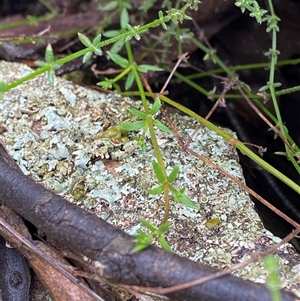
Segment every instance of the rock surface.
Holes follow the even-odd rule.
[[[146,151],[141,151],[133,137],[141,133],[126,134],[116,131],[114,126],[120,123],[135,120],[125,108],[131,107],[140,108],[140,102],[110,94],[104,94],[83,88],[61,78],[56,78],[54,88],[48,84],[46,76],[43,75],[16,88],[5,94],[0,103],[0,137],[5,143],[11,155],[25,173],[70,201],[93,211],[113,225],[133,234],[140,228],[139,215],[158,226],[164,215],[163,197],[149,196],[146,190],[157,186],[158,182],[154,174],[151,163],[155,156],[149,138],[146,144]],[[156,130],[158,139],[168,173],[176,165],[180,165],[180,173],[175,183],[176,187],[186,187],[186,194],[200,207],[199,211],[190,209],[181,204],[172,201],[170,211],[171,228],[167,234],[167,240],[176,253],[221,269],[227,268],[249,257],[252,252],[265,250],[279,240],[264,228],[247,193],[224,175],[181,149],[174,135]],[[190,146],[194,151],[208,158],[232,175],[243,181],[243,176],[236,151],[224,140],[209,129],[202,127],[195,136]],[[290,245],[286,244],[276,252],[279,264],[283,287],[299,295],[299,256]],[[30,68],[24,65],[0,61],[0,80],[7,83],[33,72]],[[175,113],[170,116],[182,138],[186,141],[198,124],[189,117]],[[246,279],[263,282],[268,274],[260,261],[235,273]]]

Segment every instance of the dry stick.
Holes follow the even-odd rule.
[[[0,37],[0,42],[13,41],[21,41],[27,39],[31,39],[38,38],[42,36],[46,39],[48,40],[55,39],[54,37],[48,36],[44,36],[45,33],[49,32],[50,28],[51,30],[51,25],[47,26],[47,27],[36,34],[32,35],[29,37],[25,35],[21,35],[16,37],[17,36],[10,36]]]
[[[141,252],[137,253],[131,252],[135,245],[130,235],[108,224],[99,218],[68,202],[35,182],[26,176],[17,168],[9,164],[9,160],[14,161],[7,155],[0,153],[0,199],[9,206],[45,232],[50,237],[83,254],[90,258],[99,276],[105,277],[108,281],[121,284],[129,284],[153,287],[159,285],[166,286],[204,277],[216,271],[212,268],[166,252],[154,246],[150,246]],[[241,295],[243,300],[254,301],[259,293],[260,300],[271,300],[269,290],[263,285],[243,280],[230,274],[219,280],[217,279],[202,286],[193,287],[187,290],[172,293],[168,296],[174,299],[192,301],[202,299],[216,301],[225,296],[230,300],[237,300]],[[282,291],[283,301],[294,301],[296,297],[293,293]],[[145,274],[150,268],[154,269],[150,275]]]
[[[122,286],[124,287],[133,289],[140,292],[149,292],[158,294],[162,294],[162,295],[189,288],[194,286],[203,284],[205,283],[227,275],[246,266],[251,263],[255,262],[259,260],[263,257],[273,252],[285,243],[286,243],[295,237],[300,231],[300,224],[297,228],[278,243],[275,244],[267,250],[263,252],[257,253],[253,253],[250,258],[227,269],[202,278],[171,287],[163,288],[151,288],[147,287],[129,286]]]
[[[182,61],[183,60],[187,58],[188,54],[188,52],[187,52],[183,54],[179,56],[179,57],[176,64],[175,65],[170,74],[163,87],[159,93],[159,94],[163,94],[164,93],[166,88],[174,74],[176,70]]]
[[[226,87],[224,87],[224,88],[218,99],[215,103],[214,105],[206,116],[205,119],[208,120],[209,118],[220,104],[223,100],[224,101],[226,93],[230,90]],[[184,145],[186,145],[183,147],[187,147],[188,146],[195,135],[201,128],[203,125],[204,124],[200,124],[193,132],[188,139]]]
[[[247,145],[257,148],[258,153],[262,158],[263,156],[263,154],[267,151],[267,147],[265,147],[265,148],[259,145],[253,143],[247,142],[243,142],[244,145]]]
[[[22,246],[22,248],[26,248],[31,251],[32,256],[37,256],[48,262],[48,263],[63,275],[87,294],[92,297],[93,297],[95,301],[105,301],[94,292],[86,287],[86,286],[71,274],[70,272],[66,271],[60,263],[47,255],[47,253],[43,252],[38,248],[31,242],[12,227],[5,221],[0,217],[0,235],[5,237],[5,239],[9,238],[4,234],[8,233],[10,234],[9,239],[10,243],[14,242],[15,246]]]
[[[149,299],[145,299],[147,298],[139,292],[129,287],[125,289],[127,290],[127,291],[133,295],[140,301],[149,301]]]

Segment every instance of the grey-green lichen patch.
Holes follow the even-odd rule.
[[[142,216],[158,226],[164,215],[164,203],[162,197],[150,196],[146,190],[158,184],[152,169],[151,162],[155,157],[149,140],[145,153],[137,147],[132,134],[126,135],[116,133],[117,137],[110,137],[115,125],[133,119],[125,108],[132,107],[139,108],[140,103],[109,94],[103,94],[80,87],[60,78],[56,79],[54,88],[50,87],[45,76],[41,76],[36,79],[24,84],[5,94],[0,104],[0,126],[3,132],[1,137],[7,145],[10,153],[24,172],[74,203],[92,210],[112,224],[132,234],[136,233],[139,226],[138,216]],[[201,208],[197,211],[187,208],[181,204],[171,202],[170,219],[172,226],[168,233],[167,238],[174,251],[179,254],[221,269],[228,267],[249,257],[252,252],[264,249],[273,244],[274,237],[264,229],[255,211],[247,193],[220,172],[181,149],[174,135],[157,131],[158,140],[168,172],[176,165],[180,165],[180,172],[175,184],[179,187],[186,187],[186,193]],[[235,150],[216,134],[202,126],[189,145],[194,151],[216,163],[232,175],[243,181],[242,173]],[[290,245],[284,245],[277,253],[279,260],[283,286],[294,291],[300,290],[297,278],[299,274],[299,256]],[[0,62],[1,81],[9,82],[31,72],[31,69],[23,65],[4,62]],[[184,141],[192,134],[197,125],[191,118],[172,113],[171,118]],[[241,277],[257,281],[264,281],[267,273],[259,262],[237,272]],[[287,260],[286,254],[293,254],[294,260]]]

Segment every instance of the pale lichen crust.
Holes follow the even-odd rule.
[[[163,217],[164,204],[162,198],[148,195],[146,190],[158,184],[153,172],[151,162],[155,157],[150,141],[146,142],[146,152],[140,149],[133,138],[134,134],[115,133],[115,126],[122,122],[129,122],[133,118],[125,108],[131,107],[140,108],[140,102],[110,94],[104,94],[84,88],[57,77],[54,88],[50,87],[45,76],[41,76],[36,79],[22,85],[5,94],[0,104],[0,123],[1,137],[7,145],[10,153],[24,172],[69,200],[94,212],[114,225],[133,235],[140,226],[138,217],[142,216],[158,226]],[[171,202],[170,219],[173,225],[168,233],[167,238],[175,252],[196,261],[200,261],[222,269],[247,258],[252,252],[266,248],[272,244],[275,238],[264,229],[251,201],[247,193],[221,173],[181,149],[174,135],[165,133],[157,130],[157,137],[168,172],[176,165],[180,165],[180,173],[175,185],[179,187],[186,187],[186,194],[201,207],[198,211],[190,209],[179,203]],[[191,142],[190,147],[196,152],[208,158],[234,176],[243,181],[242,171],[235,150],[219,136],[203,126]],[[297,275],[297,264],[286,259],[282,255],[294,252],[291,246],[285,245],[278,252],[280,268],[284,276],[283,286],[296,290],[298,285],[292,284]],[[9,82],[31,72],[31,69],[23,65],[4,62],[0,62],[1,80]],[[191,118],[172,112],[171,118],[184,141],[192,134],[197,125]],[[237,272],[238,275],[251,280],[264,281],[267,273],[259,262]],[[293,253],[293,258],[299,258],[298,254]]]

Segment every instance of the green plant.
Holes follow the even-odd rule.
[[[172,250],[170,246],[167,242],[163,235],[166,231],[167,232],[171,224],[170,222],[166,222],[162,224],[158,227],[156,227],[150,223],[150,222],[145,219],[141,217],[140,220],[143,226],[147,228],[147,230],[151,232],[149,233],[144,232],[140,229],[138,230],[134,240],[137,244],[135,248],[134,248],[132,252],[137,252],[142,250],[149,246],[156,238],[160,244],[166,251],[171,252],[172,252]]]
[[[274,256],[269,255],[262,259],[266,268],[269,273],[269,275],[266,281],[266,285],[268,289],[269,289],[272,296],[272,300],[275,301],[281,301],[280,288],[280,280],[279,275],[278,262]]]
[[[50,66],[50,70],[47,71],[48,79],[49,82],[51,86],[54,86],[54,79],[55,75],[54,71],[59,68],[60,68],[60,64],[58,64],[55,60],[55,59],[52,47],[49,43],[47,47],[46,46],[45,57],[45,62],[43,61],[37,61],[35,62],[37,66],[42,67],[46,66]]]
[[[267,13],[267,10],[265,10],[261,9],[257,1],[255,0],[237,0],[235,3],[236,6],[240,7],[240,8],[243,14],[247,9],[250,13],[250,17],[255,17],[258,23],[260,23],[264,20],[262,20],[263,16]]]

